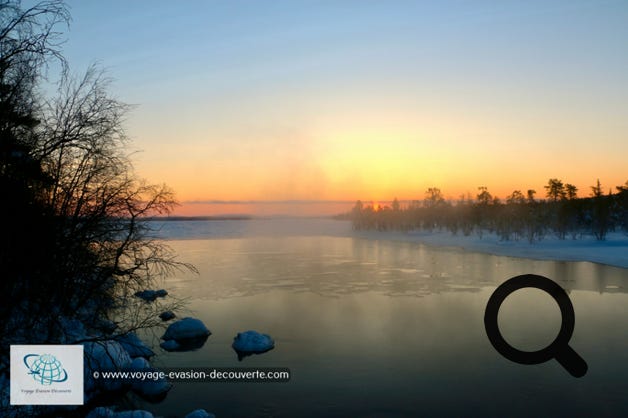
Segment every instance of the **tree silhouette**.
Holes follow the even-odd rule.
[[[165,186],[151,185],[136,176],[125,153],[127,141],[122,125],[128,106],[114,99],[107,93],[108,81],[99,70],[91,67],[83,77],[76,79],[70,76],[59,50],[59,34],[55,28],[67,22],[69,16],[61,1],[44,1],[24,11],[16,1],[1,1],[0,6],[0,184],[4,196],[11,196],[1,207],[2,219],[17,226],[1,238],[0,269],[5,275],[0,283],[0,338],[24,339],[30,342],[58,342],[64,338],[62,319],[77,319],[91,328],[104,319],[116,317],[120,333],[159,322],[132,294],[148,286],[154,278],[167,274],[180,267],[192,267],[177,262],[167,246],[151,238],[147,216],[169,212],[175,203],[172,192]],[[43,73],[52,60],[62,63],[63,74],[56,97],[48,100],[39,94],[39,84]]]
[[[515,190],[502,202],[497,198],[492,196],[486,187],[481,186],[475,200],[470,196],[462,195],[455,204],[445,201],[441,190],[435,186],[427,189],[423,202],[414,199],[406,208],[401,208],[396,198],[393,202],[393,209],[385,207],[376,212],[371,206],[364,208],[359,200],[350,215],[356,229],[395,229],[400,230],[423,229],[429,231],[445,228],[454,235],[461,231],[467,236],[474,231],[481,238],[486,231],[495,233],[503,240],[519,239],[524,238],[533,243],[541,240],[550,232],[564,240],[568,234],[574,239],[587,234],[592,234],[599,240],[605,239],[607,232],[621,227],[628,232],[628,181],[625,185],[616,187],[618,193],[605,195],[599,181],[592,188],[592,197],[577,198],[577,188],[573,185],[554,178],[547,181],[546,189],[550,200],[535,200],[535,189],[528,189],[525,196],[520,190]]]
[[[553,178],[548,180],[548,185],[543,187],[547,190],[546,194],[549,199],[554,202],[565,199],[566,195],[565,187],[562,181],[558,179]]]
[[[577,198],[577,191],[578,191],[577,187],[571,184],[567,183],[565,186],[566,198],[569,200],[573,200]]]

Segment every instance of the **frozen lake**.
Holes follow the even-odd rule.
[[[353,237],[348,223],[330,220],[290,220],[238,221],[166,221],[160,233],[183,261],[194,263],[201,274],[181,273],[163,283],[173,296],[187,299],[190,313],[203,320],[213,333],[201,350],[184,353],[160,353],[154,364],[164,367],[288,367],[293,374],[289,383],[177,383],[162,404],[141,406],[166,418],[201,407],[221,417],[354,417],[487,416],[627,416],[626,383],[628,376],[628,270],[585,262],[540,261],[430,247],[415,243]],[[568,291],[576,313],[575,330],[570,344],[587,362],[590,370],[582,379],[573,378],[555,361],[529,366],[514,364],[497,353],[486,337],[483,320],[485,305],[495,288],[510,277],[527,273],[548,276]],[[498,317],[503,336],[514,346],[524,350],[537,350],[552,342],[560,327],[560,311],[549,295],[534,289],[522,289],[507,298]],[[239,361],[230,345],[236,333],[250,329],[270,334],[276,341],[275,350]]]

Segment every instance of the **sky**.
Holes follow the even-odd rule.
[[[111,93],[134,106],[126,121],[138,174],[151,182],[169,184],[180,202],[176,215],[303,213],[339,212],[356,200],[378,201],[422,199],[428,187],[438,187],[452,200],[483,186],[501,198],[516,190],[535,189],[542,198],[548,178],[558,178],[579,188],[579,196],[587,196],[598,178],[607,189],[628,181],[628,23],[628,1],[613,1],[299,1],[74,1],[68,1],[73,20],[63,49],[73,71],[80,74],[92,63],[100,63],[114,80]]]

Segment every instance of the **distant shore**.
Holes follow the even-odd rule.
[[[398,241],[419,243],[431,246],[457,248],[468,251],[486,253],[503,256],[544,260],[567,261],[586,261],[624,268],[628,268],[628,235],[621,232],[609,233],[605,241],[597,241],[594,236],[584,236],[576,240],[569,238],[562,240],[552,236],[546,236],[543,240],[530,244],[525,240],[513,241],[501,241],[497,234],[484,233],[481,239],[475,234],[467,236],[461,234],[453,235],[448,232],[436,232],[414,231],[404,232],[374,231],[353,231],[351,236],[369,239],[382,239]]]
[[[283,217],[212,217],[178,218],[174,217],[153,219],[157,223],[164,222],[159,229],[158,237],[169,240],[174,239],[207,239],[244,238],[254,236],[272,237],[277,236],[329,236],[419,243],[437,247],[462,249],[466,251],[479,252],[505,256],[545,260],[568,261],[585,261],[609,265],[622,268],[628,268],[628,235],[622,232],[610,232],[604,241],[597,241],[593,235],[584,235],[575,240],[568,237],[562,241],[554,235],[548,233],[543,239],[530,244],[526,239],[503,241],[495,234],[484,232],[481,239],[475,232],[465,237],[462,233],[454,235],[447,231],[438,232],[416,231],[403,232],[399,231],[352,230],[351,221],[334,219],[330,217],[307,218]],[[185,222],[179,223],[170,221],[228,221],[226,222],[191,223]]]

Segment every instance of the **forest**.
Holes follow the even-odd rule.
[[[502,240],[526,240],[532,244],[551,234],[561,239],[576,239],[592,235],[599,241],[605,240],[609,232],[620,231],[628,234],[628,182],[605,192],[599,180],[591,187],[589,197],[577,197],[578,189],[573,185],[552,177],[545,186],[545,198],[537,198],[537,192],[531,188],[524,193],[520,190],[515,190],[503,200],[492,195],[486,186],[479,187],[476,196],[466,195],[456,201],[446,200],[440,188],[434,187],[427,189],[424,200],[415,200],[403,205],[395,198],[390,205],[366,205],[359,200],[347,216],[356,230],[445,231],[466,236],[477,234],[480,238],[486,233],[494,233]]]

